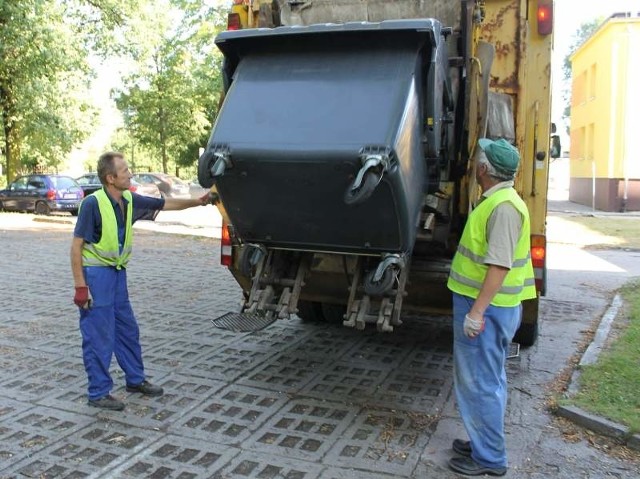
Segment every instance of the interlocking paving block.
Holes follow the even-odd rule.
[[[3,391],[2,383],[20,376],[25,372],[29,372],[36,368],[43,369],[50,362],[59,358],[59,356],[49,353],[27,349],[3,342],[4,338],[0,338],[0,391]]]
[[[222,345],[215,341],[205,338],[189,336],[184,337],[180,336],[162,342],[158,345],[152,345],[151,347],[143,349],[145,363],[155,368],[170,371],[174,371],[180,368],[190,368],[198,359],[201,355],[209,353],[217,349]]]
[[[0,471],[5,466],[16,463],[26,457],[31,456],[37,457],[40,450],[58,442],[61,438],[75,434],[79,430],[92,422],[93,418],[86,416],[69,413],[50,408],[35,407],[9,417],[1,416],[2,420],[0,427],[0,460]],[[6,408],[0,407],[0,413]]]
[[[281,352],[285,350],[289,347],[307,339],[312,332],[303,330],[294,320],[281,319],[277,321],[268,328],[243,335],[241,341],[236,344],[255,349],[266,350],[270,352]]]
[[[320,360],[302,358],[284,353],[277,355],[268,361],[267,364],[248,374],[248,377],[240,379],[238,382],[244,385],[264,388],[279,391],[299,391],[317,375],[325,370],[327,366]]]
[[[323,359],[328,358],[337,359],[342,358],[349,349],[353,348],[355,343],[357,343],[363,339],[361,332],[340,327],[338,328],[319,328],[315,331],[310,331],[307,337],[293,345],[287,345],[289,346],[286,350],[287,354]]]
[[[401,409],[418,412],[428,411],[435,413],[442,410],[452,387],[452,375],[437,373],[398,370],[394,370],[389,376],[379,387],[375,395],[370,399],[369,404],[391,409]]]
[[[324,474],[321,473],[322,469],[320,465],[275,455],[268,455],[244,451],[234,458],[231,463],[216,475],[215,478],[230,478],[241,479],[245,478],[266,479],[304,479],[325,478]],[[352,479],[366,476],[351,476]]]
[[[364,409],[333,444],[331,449],[323,459],[323,463],[333,465],[393,474],[399,477],[409,477],[412,471],[418,462],[431,433],[437,422],[437,417],[431,417],[423,414],[393,410],[382,410]]]
[[[410,338],[403,340],[398,337],[393,337],[387,334],[381,334],[376,332],[373,336],[368,336],[362,341],[357,344],[348,352],[348,360],[351,362],[357,362],[363,364],[376,364],[382,366],[397,366],[409,352],[413,344],[414,339]]]
[[[154,379],[153,383],[163,387],[164,395],[157,397],[151,397],[135,393],[128,393],[123,386],[118,392],[125,398],[126,406],[122,420],[126,422],[130,421],[138,425],[156,428],[166,428],[168,424],[172,423],[187,413],[207,398],[217,396],[217,392],[225,386],[223,382],[207,380],[176,373],[169,377]]]
[[[453,370],[453,362],[452,349],[445,349],[441,347],[428,347],[422,347],[411,350],[408,355],[401,364],[400,369],[411,371],[419,370],[420,371],[427,371],[435,373],[452,374]]]
[[[231,385],[214,395],[211,395],[193,410],[172,425],[171,432],[191,437],[200,437],[206,440],[222,444],[241,445],[255,430],[261,426],[285,404],[289,398],[282,393],[268,391],[234,385]]]
[[[343,360],[326,368],[309,384],[302,390],[302,394],[322,398],[335,398],[346,397],[353,401],[362,401],[366,402],[375,396],[380,386],[392,370],[388,367],[381,367],[377,364],[348,363]]]
[[[328,450],[342,435],[355,416],[356,412],[352,407],[338,403],[319,401],[307,398],[303,398],[289,401],[285,407],[254,434],[252,439],[244,444],[245,448],[279,455],[318,462]]]
[[[580,321],[586,316],[590,317],[594,315],[592,308],[589,304],[566,301],[554,300],[553,301],[545,300],[540,301],[540,319],[546,322],[576,322]]]
[[[2,472],[12,474],[16,477],[50,478],[48,477],[75,478],[86,477],[94,473],[106,472],[131,457],[135,457],[160,438],[161,433],[113,421],[96,422],[90,417],[91,424],[64,437],[60,438],[51,446],[30,457],[23,460]]]
[[[221,475],[219,471],[235,457],[240,453],[239,449],[221,445],[206,441],[183,437],[169,434],[163,437],[112,470],[111,469],[106,477],[114,478],[125,477],[133,477],[173,479],[194,479],[223,478],[230,477]]]
[[[63,366],[68,361],[52,361],[47,356],[46,365],[32,358],[25,360],[32,360],[31,367],[26,370],[20,366],[12,371],[11,378],[6,380],[7,374],[0,383],[0,390],[2,394],[16,399],[37,401],[59,391],[74,387],[78,388],[86,378],[84,371],[78,371],[76,367],[67,369]]]
[[[264,365],[266,361],[273,357],[277,354],[277,350],[254,349],[253,347],[245,345],[243,341],[242,343],[236,343],[226,346],[221,343],[221,348],[215,349],[207,353],[200,356],[189,368],[190,373],[197,376],[228,381],[232,381],[244,374],[250,373],[258,367]]]
[[[9,428],[8,424],[13,422],[13,418],[19,415],[24,411],[33,408],[31,404],[16,401],[6,398],[0,397],[0,470],[7,466],[9,461],[13,461],[17,454],[16,449],[20,447],[10,438],[14,430]]]
[[[393,474],[389,474],[379,473],[368,470],[361,470],[349,468],[344,468],[330,467],[323,471],[321,475],[321,479],[398,479],[400,476]],[[410,476],[413,477],[423,477],[427,478],[431,477],[441,479],[441,476],[426,476]]]

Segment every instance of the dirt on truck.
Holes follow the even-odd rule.
[[[385,333],[402,325],[401,314],[424,315],[451,311],[451,298],[445,283],[469,211],[480,196],[474,173],[474,154],[478,138],[506,138],[520,150],[522,159],[515,187],[528,206],[531,219],[532,251],[538,298],[525,302],[523,320],[515,340],[527,347],[535,342],[538,332],[538,302],[546,287],[546,249],[545,226],[550,130],[550,68],[553,22],[553,0],[383,0],[234,1],[229,14],[229,29],[215,39],[223,57],[224,100],[199,165],[199,182],[218,191],[223,222],[221,260],[244,290],[243,308],[214,320],[223,327],[251,329],[294,314],[308,321],[340,321],[346,326],[363,330],[368,323]]]

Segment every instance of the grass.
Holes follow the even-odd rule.
[[[640,282],[633,282],[623,288],[621,292],[625,300],[625,317],[618,316],[617,321],[621,321],[613,332],[616,337],[607,349],[600,356],[596,364],[584,367],[580,379],[580,388],[578,394],[566,401],[588,411],[592,412],[629,427],[632,433],[640,433]]]
[[[640,249],[640,217],[602,217],[580,216],[549,216],[547,220],[548,226],[548,241],[559,243],[569,243],[584,247],[628,249]]]

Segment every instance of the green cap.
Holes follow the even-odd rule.
[[[484,138],[479,140],[479,145],[485,153],[489,162],[501,173],[510,174],[515,174],[518,168],[520,157],[518,150],[505,139],[492,140]]]

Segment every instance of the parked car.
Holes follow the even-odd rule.
[[[161,197],[178,198],[190,198],[189,185],[182,180],[174,176],[162,173],[139,173],[132,176],[138,183],[153,183],[159,188]]]
[[[189,189],[191,198],[197,198],[201,197],[206,193],[209,191],[209,190],[202,187],[199,182],[197,178],[195,178],[188,183],[189,185]]]
[[[77,178],[77,182],[83,189],[85,196],[91,194],[101,188],[102,188],[102,185],[97,174],[95,173],[89,173]],[[158,187],[153,183],[140,183],[132,179],[131,182],[130,191],[135,192],[141,195],[159,198],[161,196]]]
[[[0,210],[15,211],[31,211],[41,215],[47,215],[54,211],[67,211],[76,217],[81,200],[85,197],[83,190],[73,178],[67,176],[42,174],[33,174],[19,177],[7,186],[5,190],[0,191]]]

